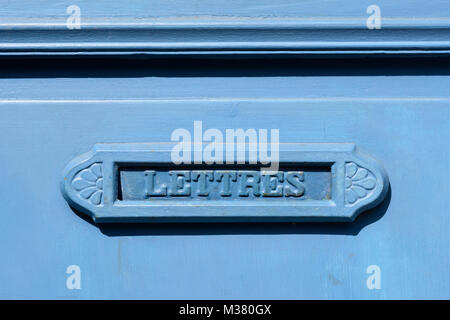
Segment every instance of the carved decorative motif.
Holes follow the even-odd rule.
[[[345,168],[345,189],[345,203],[352,205],[359,201],[364,199],[368,197],[374,189],[376,185],[376,179],[373,173],[366,169],[360,166],[353,162],[347,162]]]
[[[72,182],[73,187],[78,191],[79,196],[94,205],[98,206],[102,204],[103,196],[103,184],[102,163],[95,163],[76,174]]]

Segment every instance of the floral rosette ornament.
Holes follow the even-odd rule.
[[[100,163],[94,163],[89,167],[79,172],[74,178],[72,182],[73,187],[79,192],[80,197],[88,201],[92,204],[97,206],[102,203],[103,193],[103,182],[102,167]]]

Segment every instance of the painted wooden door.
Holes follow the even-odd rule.
[[[201,299],[360,299],[450,298],[449,211],[450,74],[448,2],[395,1],[329,1],[299,2],[285,1],[135,1],[134,5],[119,1],[64,1],[15,1],[0,7],[0,217],[0,298]],[[227,131],[238,135],[238,128],[244,132],[243,163],[226,163]],[[260,168],[263,137],[280,162],[273,175],[263,174]],[[177,164],[172,155],[181,140],[190,142],[189,157]],[[251,163],[252,141],[255,145],[257,164]],[[222,140],[210,154],[213,138]]]

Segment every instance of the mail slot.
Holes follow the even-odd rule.
[[[449,5],[435,0],[432,7],[418,10],[414,3],[378,1],[375,7],[353,1],[337,11],[332,5],[258,1],[258,5],[244,4],[207,4],[201,11],[196,2],[188,1],[175,8],[159,1],[137,1],[133,8],[115,0],[113,7],[82,0],[72,6],[57,4],[31,10],[23,2],[1,8],[0,45],[0,146],[1,236],[0,298],[10,299],[448,299],[450,291],[448,250],[450,106],[449,17],[442,17]]]

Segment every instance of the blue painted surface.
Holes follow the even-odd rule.
[[[94,2],[87,0],[79,0],[75,3],[68,0],[42,0],[38,2],[31,0],[20,0],[22,1],[4,3],[1,10],[8,16],[20,18],[66,17],[65,9],[69,6],[75,4],[85,9],[85,14],[90,17],[101,17],[106,18],[114,16],[123,17],[134,17],[138,18],[147,17],[197,16],[251,16],[262,17],[269,16],[288,17],[297,16],[309,18],[314,17],[359,17],[365,15],[366,8],[375,2],[368,0],[347,0],[345,4],[337,0],[318,1],[310,0],[306,1],[282,0],[275,2],[268,0],[220,0],[212,2],[205,0],[190,1],[176,0],[135,0],[132,5],[126,5],[118,1],[101,0]],[[447,0],[432,0],[425,3],[420,0],[399,0],[394,2],[387,0],[380,0],[375,3],[385,10],[387,17],[422,17],[426,18],[449,17]]]
[[[1,166],[8,169],[1,171],[2,215],[0,246],[3,257],[0,293],[3,298],[316,298],[448,298],[449,236],[448,194],[449,166],[448,140],[449,98],[419,98],[359,100],[355,98],[339,99],[258,100],[254,100],[172,102],[170,109],[164,101],[118,102],[51,102],[3,100],[1,107]],[[250,123],[256,127],[281,127],[281,141],[330,142],[353,141],[378,158],[390,174],[391,192],[387,208],[371,211],[349,226],[285,225],[167,225],[126,228],[113,227],[100,229],[81,219],[68,207],[59,190],[60,175],[67,162],[96,142],[126,142],[165,141],[174,128],[191,126],[193,119],[203,118],[208,126],[222,128],[232,125],[245,127]],[[70,291],[65,288],[65,268],[73,263],[82,268],[83,289]],[[366,287],[366,267],[373,263],[382,268],[382,290],[369,291]],[[174,112],[185,107],[188,113]],[[46,81],[36,78],[36,85]]]
[[[50,55],[48,60],[23,59],[0,61],[0,298],[203,299],[361,299],[450,298],[450,235],[450,217],[448,208],[450,172],[449,22],[447,1],[377,1],[382,10],[384,30],[366,30],[366,9],[373,1],[348,1],[344,7],[340,1],[244,1],[138,1],[126,7],[119,1],[79,1],[85,30],[65,30],[67,1],[24,1],[1,4],[0,54],[4,57]],[[384,201],[350,223],[277,223],[111,224],[97,225],[67,204],[60,191],[61,174],[68,162],[98,143],[168,142],[174,128],[192,128],[193,120],[202,120],[205,127],[223,130],[230,128],[280,128],[280,142],[331,143],[352,142],[378,160],[389,174],[390,187]],[[55,59],[54,55],[74,56],[106,54],[133,57],[134,52],[172,56],[188,52],[208,57],[214,54],[233,55],[246,52],[251,57],[270,54],[340,55],[349,53],[379,56],[403,54],[403,59],[272,60],[231,62],[227,60],[110,60],[104,57],[95,61]],[[67,269],[71,264],[81,267],[81,290],[67,290]],[[381,268],[381,290],[368,290],[366,269],[373,264]],[[445,56],[441,59],[425,60],[407,58],[413,54]],[[129,30],[122,33],[120,23]]]

